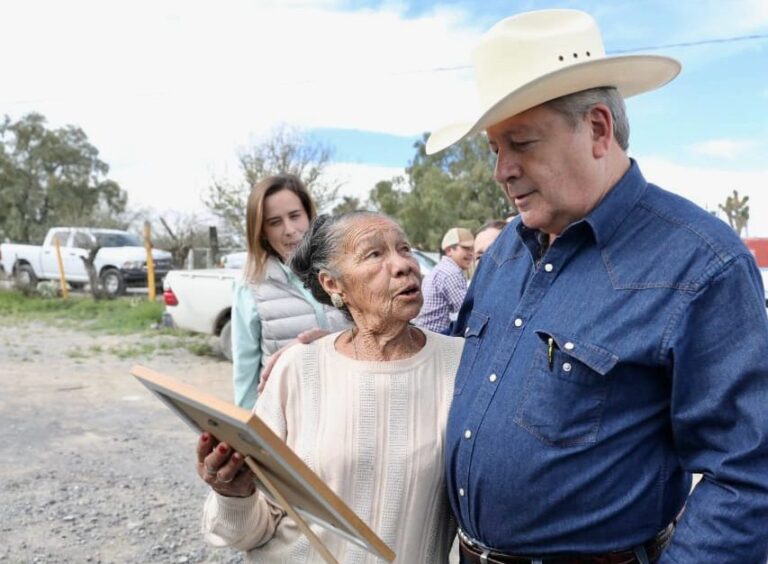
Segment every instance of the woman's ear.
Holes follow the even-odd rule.
[[[338,281],[334,278],[326,271],[321,271],[318,275],[318,280],[320,284],[323,289],[329,296],[334,293],[342,293],[342,288]]]

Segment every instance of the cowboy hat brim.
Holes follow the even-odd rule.
[[[469,136],[536,106],[559,97],[593,88],[604,87],[615,87],[624,98],[659,88],[673,79],[679,74],[682,65],[676,60],[668,57],[652,55],[629,55],[598,59],[572,65],[544,75],[512,91],[490,107],[473,123],[459,123],[444,127],[431,134],[426,144],[426,154],[434,154],[456,143]]]

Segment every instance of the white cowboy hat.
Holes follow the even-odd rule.
[[[677,60],[668,57],[651,55],[606,56],[597,24],[591,16],[581,11],[558,9],[528,12],[507,18],[494,25],[481,39],[473,54],[473,62],[482,111],[474,123],[461,123],[448,126],[431,133],[426,145],[426,153],[434,154],[465,138],[526,110],[558,97],[597,87],[615,87],[624,98],[655,89],[670,81],[680,72],[681,66]]]

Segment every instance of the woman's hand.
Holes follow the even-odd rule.
[[[243,455],[235,451],[225,443],[218,443],[209,433],[203,432],[197,446],[197,472],[201,479],[220,495],[228,497],[248,497],[254,493],[255,489],[253,472],[246,465]]]
[[[308,344],[331,333],[330,331],[319,328],[314,328],[301,332],[296,339],[291,341],[286,345],[279,349],[272,355],[260,374],[260,381],[257,390],[258,394],[262,393],[269,378],[272,370],[275,364],[284,351],[297,344]]]

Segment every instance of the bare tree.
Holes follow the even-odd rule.
[[[337,197],[340,183],[327,178],[326,170],[331,158],[332,151],[326,146],[305,138],[298,130],[284,126],[274,129],[267,138],[239,156],[239,162],[243,177],[241,182],[234,184],[226,180],[214,179],[203,198],[203,202],[210,211],[218,217],[229,227],[244,237],[246,232],[245,221],[247,199],[253,185],[267,176],[278,174],[294,174],[302,179],[312,194],[318,209],[327,208]]]

